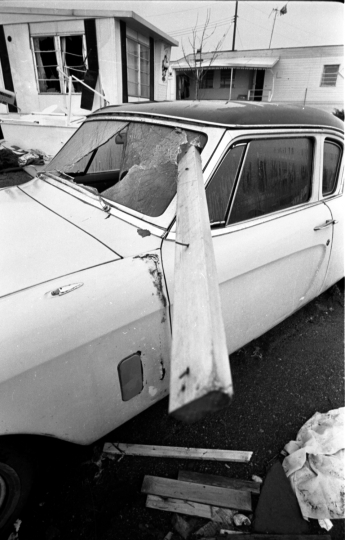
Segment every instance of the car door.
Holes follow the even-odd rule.
[[[319,293],[325,276],[330,252],[330,232],[323,229],[315,232],[314,228],[331,218],[328,207],[318,200],[318,150],[315,138],[307,135],[291,137],[284,134],[269,135],[259,134],[238,137],[229,145],[219,161],[216,170],[206,188],[224,320],[229,352],[236,350],[280,322]],[[169,240],[174,240],[173,229],[163,247],[163,259],[170,297],[173,291],[172,250]]]
[[[320,186],[320,197],[331,211],[331,220],[321,226],[330,229],[329,233],[332,237],[331,255],[326,278],[322,289],[325,290],[342,278],[344,277],[344,197],[343,188],[344,190],[344,169],[343,142],[339,136],[329,134],[321,136],[321,142],[323,143],[322,160],[322,183]]]

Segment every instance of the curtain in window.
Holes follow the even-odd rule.
[[[47,79],[47,75],[44,67],[40,51],[40,47],[39,38],[33,38],[36,61],[39,83],[39,91],[42,92],[46,92],[47,90],[47,84],[46,80],[41,80],[43,79]]]

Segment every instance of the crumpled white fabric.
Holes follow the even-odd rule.
[[[345,504],[345,406],[325,413],[315,413],[302,427],[298,433],[296,441],[291,441],[284,447],[289,455],[283,460],[283,468],[290,481],[299,503],[304,520],[310,518],[321,520],[344,518]]]

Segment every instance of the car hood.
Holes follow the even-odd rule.
[[[0,191],[1,217],[0,254],[0,297],[58,277],[73,273],[83,269],[121,258],[119,254],[115,253],[91,236],[82,231],[66,220],[51,211],[31,198],[18,187],[12,187]]]
[[[0,297],[38,284],[88,268],[130,256],[135,256],[160,248],[161,238],[140,230],[139,225],[128,223],[88,203],[87,196],[82,200],[46,181],[37,178],[21,186],[0,190],[1,215],[0,220],[1,229],[0,246]]]

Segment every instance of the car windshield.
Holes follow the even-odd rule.
[[[45,168],[46,172],[55,172],[68,174],[75,182],[92,188],[103,197],[148,216],[155,217],[159,216],[164,212],[176,193],[178,160],[183,148],[193,144],[203,149],[207,138],[203,133],[174,127],[149,123],[108,120],[91,120],[84,124]]]

